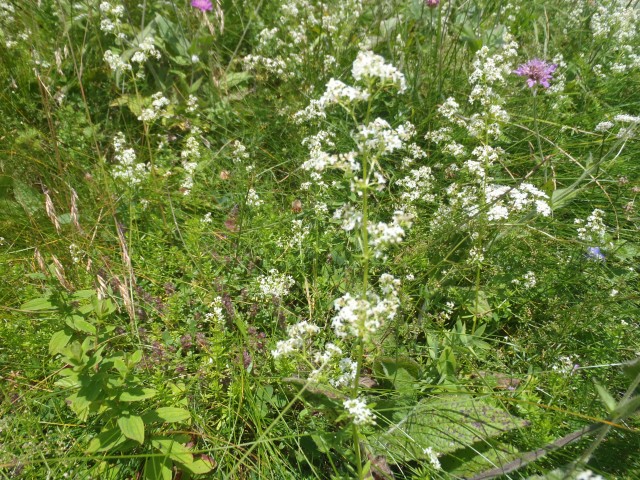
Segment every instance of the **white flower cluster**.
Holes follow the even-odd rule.
[[[143,40],[138,46],[138,50],[135,52],[131,58],[131,61],[136,63],[141,64],[147,61],[149,57],[153,57],[158,60],[162,57],[160,53],[155,47],[155,41],[153,35],[147,35]]]
[[[181,153],[182,165],[185,172],[185,176],[182,182],[180,190],[185,196],[190,194],[194,184],[194,174],[201,156],[198,140],[195,135],[199,133],[199,129],[194,128],[191,135],[186,139],[185,146]]]
[[[369,51],[361,51],[353,63],[352,70],[353,78],[357,81],[363,81],[367,83],[367,88],[354,87],[334,78],[330,79],[322,96],[318,99],[312,100],[306,108],[294,114],[294,122],[299,123],[320,118],[326,118],[326,108],[336,104],[344,106],[348,106],[354,103],[369,100],[371,93],[368,88],[372,86],[371,82],[376,79],[380,81],[382,86],[395,85],[401,93],[407,89],[404,75],[391,65],[385,63],[384,58]],[[385,129],[389,130],[391,126],[387,124]],[[374,121],[373,129],[377,126]],[[379,119],[377,121],[385,121]]]
[[[104,32],[109,33],[113,32],[120,27],[121,23],[121,18],[124,13],[124,7],[121,5],[116,5],[114,6],[107,2],[102,2],[99,7],[103,17],[101,21],[100,29]]]
[[[594,131],[599,132],[604,132],[608,131],[612,128],[614,127],[614,123],[610,121],[604,121],[599,123],[598,123],[594,129]]]
[[[374,223],[370,222],[367,226],[367,230],[369,235],[369,244],[372,248],[375,257],[379,258],[383,257],[385,250],[392,245],[401,243],[405,235],[405,228],[410,228],[412,223],[412,215],[402,210],[398,210],[394,212],[391,223],[378,222]]]
[[[360,398],[350,399],[344,400],[343,405],[348,414],[353,417],[353,423],[356,425],[360,425],[375,424],[375,416],[371,410],[367,406],[366,401]]]
[[[232,149],[232,154],[231,152],[232,159],[234,164],[238,164],[248,160],[250,156],[245,145],[240,142],[239,140],[235,140],[231,145]]]
[[[595,12],[591,17],[590,25],[594,39],[606,42],[607,57],[603,63],[610,67],[611,73],[624,74],[630,70],[640,68],[640,54],[637,53],[638,29],[640,22],[640,11],[637,6],[628,2],[614,1],[604,1],[598,5]]]
[[[407,87],[405,77],[398,69],[391,65],[386,63],[383,57],[370,51],[360,51],[352,67],[352,75],[355,80],[367,83],[373,80],[378,80],[382,86],[393,85],[397,87],[400,93],[406,92]]]
[[[488,185],[485,193],[486,197],[486,201],[490,206],[487,212],[487,217],[489,221],[507,220],[512,213],[521,213],[534,207],[537,212],[543,216],[551,216],[551,209],[547,201],[549,196],[532,185],[527,183],[523,183],[518,187],[509,187],[501,185]]]
[[[518,285],[522,284],[525,288],[530,289],[536,286],[537,280],[534,271],[527,271],[523,276],[522,281],[518,278],[513,279],[511,283]]]
[[[377,118],[373,121],[366,125],[359,125],[357,133],[355,137],[360,151],[369,151],[384,154],[388,154],[404,147],[406,143],[415,135],[415,128],[410,122],[406,122],[393,129],[387,121],[381,118]]]
[[[285,245],[290,248],[302,248],[303,243],[305,238],[309,235],[310,231],[310,227],[307,225],[303,225],[303,221],[299,219],[293,219],[291,227],[291,235],[289,239],[285,242],[281,240],[278,242],[281,246]]]
[[[209,307],[212,311],[205,313],[205,320],[209,322],[213,322],[219,325],[224,325],[225,320],[224,311],[222,300],[222,297],[218,296],[210,303]]]
[[[196,111],[198,107],[198,99],[195,95],[191,94],[190,94],[187,100],[186,105],[186,111],[191,113]]]
[[[129,71],[132,69],[132,65],[122,60],[120,55],[110,50],[106,50],[103,57],[109,66],[112,71],[116,73],[121,73],[125,71]]]
[[[371,290],[365,298],[361,295],[355,297],[348,293],[334,301],[334,307],[337,312],[332,321],[332,327],[337,337],[344,338],[351,336],[367,341],[378,331],[385,322],[393,320],[399,307],[398,289],[400,282],[389,274],[383,274],[378,281],[382,297]]]
[[[245,68],[248,70],[256,70],[261,68],[268,72],[283,78],[289,78],[293,76],[293,72],[290,71],[285,61],[281,57],[271,58],[259,55],[246,55],[243,60],[245,64]]]
[[[115,152],[114,159],[118,162],[114,167],[112,174],[114,178],[121,179],[125,181],[130,186],[138,185],[148,175],[148,165],[144,163],[136,163],[136,154],[133,148],[126,148],[126,140],[123,133],[119,132],[115,136],[113,140],[114,152]]]
[[[602,245],[605,241],[606,229],[603,218],[604,214],[604,211],[600,209],[594,209],[592,213],[587,217],[586,221],[581,219],[575,219],[573,224],[580,225],[577,229],[578,238],[583,241]]]
[[[409,175],[397,181],[396,185],[403,187],[404,191],[400,195],[400,200],[404,203],[413,203],[418,201],[431,202],[435,200],[435,196],[432,192],[434,185],[434,179],[431,168],[426,166],[421,167],[410,171]]]
[[[260,295],[264,299],[270,299],[274,297],[281,299],[288,295],[290,289],[295,283],[294,279],[291,276],[281,273],[276,269],[270,269],[267,275],[261,275],[258,279]]]
[[[576,475],[575,480],[604,480],[604,478],[600,475],[596,474],[590,470],[585,470],[580,472]]]
[[[427,456],[429,460],[429,461],[434,469],[439,470],[441,469],[441,465],[439,461],[438,457],[436,453],[431,446],[423,449],[423,454]]]
[[[278,358],[284,356],[288,356],[297,352],[304,347],[305,341],[310,338],[320,330],[319,327],[306,321],[302,321],[298,323],[287,327],[287,333],[289,338],[285,340],[277,342],[276,347],[271,353],[274,358]]]
[[[264,204],[264,200],[260,199],[260,198],[255,190],[256,189],[250,188],[247,193],[246,200],[246,205],[252,207],[258,207]]]
[[[165,97],[162,92],[158,92],[152,95],[152,102],[150,107],[143,109],[141,113],[138,117],[138,120],[145,122],[150,122],[155,120],[161,116],[166,118],[171,116],[168,112],[166,108],[170,105],[170,101]]]

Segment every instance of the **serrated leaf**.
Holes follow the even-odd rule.
[[[148,457],[145,462],[144,473],[144,480],[172,480],[172,471],[173,463],[169,458],[158,456],[154,456],[152,457]]]
[[[140,444],[144,443],[144,423],[141,417],[134,415],[127,415],[121,417],[117,419],[117,423],[119,428],[123,435],[127,437],[140,443]]]
[[[25,303],[21,306],[21,310],[32,311],[51,310],[55,308],[49,300],[49,297],[43,297],[39,298],[35,298]]]
[[[130,388],[120,394],[120,401],[125,402],[134,402],[141,401],[152,398],[156,395],[157,391],[155,389],[147,388]]]
[[[514,416],[482,399],[454,397],[441,397],[433,399],[425,399],[417,403],[408,411],[398,411],[393,414],[391,427],[381,434],[368,439],[374,453],[387,456],[389,463],[416,460],[429,460],[423,451],[429,447],[435,451],[443,454],[467,447],[477,442],[500,435],[510,430],[525,426],[527,422]]]
[[[53,334],[50,340],[49,345],[49,351],[50,355],[54,355],[62,352],[62,351],[67,345],[72,336],[64,330],[60,330]]]

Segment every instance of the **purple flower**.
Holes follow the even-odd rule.
[[[587,259],[594,261],[605,261],[605,256],[601,251],[599,247],[588,247],[587,249],[587,253],[586,255]]]
[[[213,9],[213,6],[211,0],[192,0],[191,2],[191,6],[200,10],[204,12],[205,11],[209,11]]]
[[[424,0],[425,5],[430,8],[433,8],[439,5],[440,1],[441,0]]]
[[[544,88],[549,88],[549,81],[551,80],[553,72],[557,69],[557,64],[551,64],[537,58],[535,58],[519,66],[513,73],[518,75],[527,77],[527,85],[532,88],[537,84],[541,84]]]

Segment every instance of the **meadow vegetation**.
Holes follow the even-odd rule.
[[[631,479],[640,477],[640,248],[638,203],[640,184],[640,3],[636,0],[175,0],[0,0],[0,478],[50,479],[490,479]]]

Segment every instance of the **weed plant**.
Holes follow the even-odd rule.
[[[197,479],[429,479],[434,478],[631,479],[640,477],[640,373],[638,197],[640,172],[640,5],[636,0],[478,1],[436,0],[143,0],[1,0],[0,5],[0,329],[0,474],[2,478]]]

